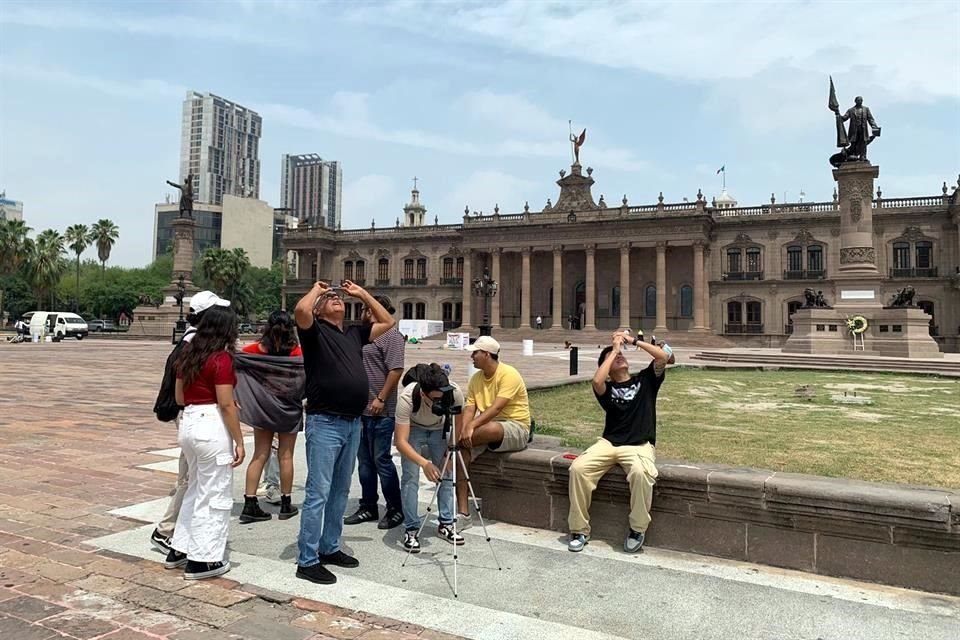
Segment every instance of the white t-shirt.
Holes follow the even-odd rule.
[[[418,383],[410,383],[400,392],[397,403],[395,418],[396,424],[406,424],[428,430],[438,430],[443,427],[444,417],[433,414],[430,403],[421,398],[419,410],[413,414],[413,392]],[[455,383],[450,383],[454,388],[454,405],[462,407],[466,403],[463,393]]]

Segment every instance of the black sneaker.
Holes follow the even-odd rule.
[[[347,568],[355,568],[359,566],[359,561],[355,558],[346,554],[342,550],[338,550],[331,554],[319,554],[318,557],[319,561],[323,564],[329,564]]]
[[[388,511],[382,519],[378,523],[378,529],[382,530],[386,530],[394,528],[402,524],[404,519],[402,511],[396,510],[394,511]]]
[[[417,534],[417,530],[407,530],[404,534],[402,542],[404,549],[412,553],[419,553],[421,550],[421,546]]]
[[[438,536],[456,546],[463,545],[465,541],[463,537],[459,532],[454,532],[453,524],[440,524],[438,528]]]
[[[167,569],[175,569],[186,565],[188,561],[185,553],[181,553],[171,548],[167,555],[163,566]]]
[[[278,515],[278,520],[284,520],[292,518],[298,514],[298,508],[291,503],[291,496],[287,495],[281,496],[280,511]]]
[[[328,570],[321,564],[316,564],[308,567],[298,566],[296,573],[297,578],[306,580],[318,584],[334,584],[337,580],[336,576]]]
[[[344,518],[344,524],[349,525],[353,525],[371,521],[375,521],[379,519],[378,510],[369,508],[364,506],[360,506],[355,513]]]
[[[171,542],[172,542],[170,537],[164,536],[160,533],[158,529],[153,530],[150,540],[152,545],[159,550],[165,553],[169,553],[172,549]]]
[[[245,524],[254,522],[267,521],[271,519],[272,515],[262,510],[256,497],[251,498],[245,497],[245,502],[243,510],[239,518],[239,524]]]
[[[215,577],[222,575],[228,572],[230,568],[229,562],[214,562],[212,563],[187,560],[184,575],[184,579],[203,579]]]

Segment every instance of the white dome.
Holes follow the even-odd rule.
[[[730,195],[724,188],[719,195],[714,198],[714,203],[717,208],[732,208],[737,206],[737,200]]]

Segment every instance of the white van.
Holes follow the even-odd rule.
[[[69,312],[58,312],[36,311],[30,319],[30,334],[43,336],[50,335],[56,341],[69,337],[74,337],[81,341],[89,332],[87,323],[79,315]]]

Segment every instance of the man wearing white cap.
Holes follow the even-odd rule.
[[[501,452],[519,451],[525,448],[529,437],[531,420],[526,386],[519,372],[513,367],[499,361],[500,344],[490,336],[482,336],[466,349],[471,352],[472,365],[480,371],[470,379],[466,404],[463,411],[463,427],[458,435],[460,444],[467,449],[463,453],[463,459],[468,471],[471,460],[475,459],[486,449]],[[468,502],[468,487],[466,482],[457,482],[458,529],[465,529],[471,525]]]
[[[653,489],[658,474],[655,464],[656,420],[656,398],[664,378],[666,366],[674,362],[672,349],[662,342],[660,347],[631,337],[627,331],[613,333],[612,344],[601,352],[592,385],[596,398],[606,414],[603,436],[575,460],[569,470],[569,479],[568,550],[579,553],[587,543],[590,535],[589,510],[593,492],[602,476],[615,465],[621,466],[626,473],[631,492],[631,508],[629,516],[629,530],[624,543],[624,550],[629,553],[636,553],[642,548],[649,523]],[[624,344],[630,343],[645,351],[654,358],[643,371],[631,376],[628,363],[622,351]]]
[[[151,536],[152,545],[165,553],[169,553],[176,523],[188,484],[188,466],[183,453],[180,453],[177,482],[171,494],[171,498],[166,511]],[[168,357],[165,368],[163,388],[170,375],[173,380],[175,376],[172,365],[183,346],[192,340],[196,332],[196,327],[205,311],[214,306],[230,306],[230,301],[221,298],[211,291],[205,290],[193,295],[189,302],[188,313],[186,317],[187,327],[181,339]]]

